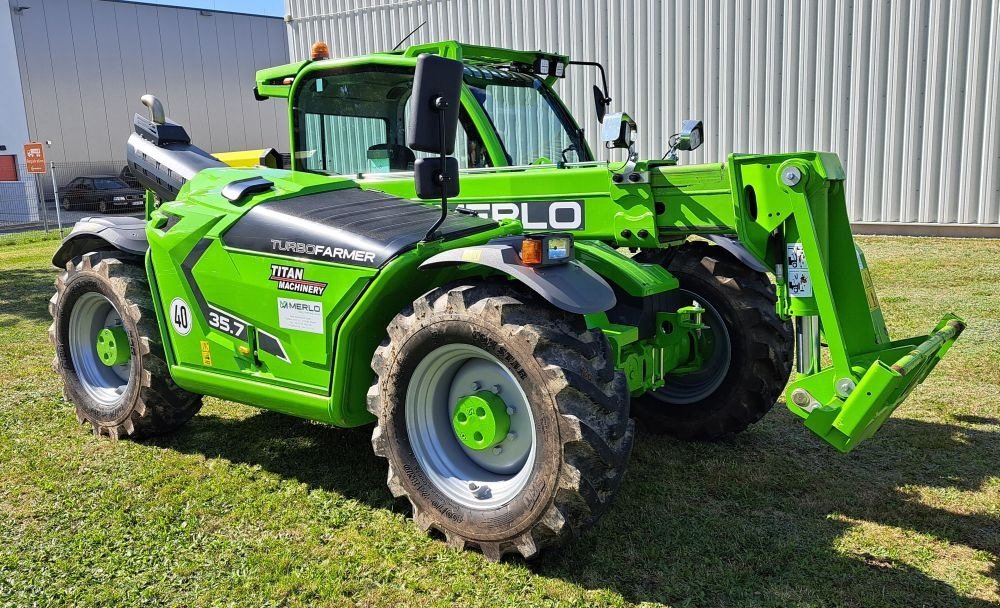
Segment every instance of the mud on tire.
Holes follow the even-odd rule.
[[[633,412],[642,427],[652,432],[669,434],[682,439],[714,439],[740,432],[763,417],[779,398],[788,381],[792,365],[793,341],[791,324],[778,316],[775,310],[776,297],[774,287],[765,274],[749,268],[721,247],[702,241],[690,241],[677,247],[675,252],[642,252],[637,260],[662,263],[680,282],[680,289],[688,296],[700,301],[706,309],[713,307],[724,324],[728,341],[730,348],[730,359],[727,366],[716,370],[714,380],[708,377],[702,391],[691,390],[693,384],[668,385],[658,390],[633,399]]]
[[[530,558],[545,548],[558,545],[592,525],[607,509],[622,480],[634,437],[624,376],[615,370],[606,338],[599,331],[587,330],[581,317],[558,310],[511,284],[489,283],[438,288],[419,298],[388,325],[388,337],[375,353],[372,366],[378,377],[368,393],[368,410],[378,418],[372,439],[375,452],[389,461],[388,486],[394,496],[407,498],[412,505],[413,519],[422,530],[442,533],[451,547],[476,549],[494,561],[511,552]],[[502,504],[483,509],[451,496],[435,481],[436,469],[426,471],[416,455],[425,449],[423,439],[411,437],[406,417],[417,417],[414,393],[408,398],[409,386],[421,361],[457,344],[475,346],[512,373],[529,404],[533,425],[534,456],[526,461],[527,472],[523,487]],[[433,401],[433,408],[449,408],[447,400]],[[436,436],[444,445],[446,433]]]
[[[182,425],[197,413],[202,403],[202,397],[179,388],[170,377],[155,316],[149,287],[141,259],[110,251],[88,253],[69,261],[56,280],[56,291],[49,303],[49,311],[53,319],[48,331],[49,339],[57,352],[52,366],[62,376],[64,397],[75,406],[79,423],[90,423],[95,434],[115,439],[130,438],[136,439],[169,432]],[[100,319],[81,321],[73,318],[74,306],[93,308],[97,316],[118,319],[129,340],[130,360],[117,371],[120,386],[114,387],[116,377],[110,375],[109,370],[92,365],[89,372],[84,369],[85,361],[74,359],[74,350],[79,358],[83,345],[78,336],[87,334]],[[70,325],[74,323],[89,323],[76,330],[77,346],[71,346]],[[79,318],[84,319],[83,312],[78,312]]]

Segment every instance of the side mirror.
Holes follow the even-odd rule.
[[[693,151],[702,145],[703,141],[703,123],[699,120],[685,120],[682,124],[681,128],[677,136],[676,149],[686,151]]]
[[[635,140],[635,133],[637,126],[635,122],[630,116],[622,112],[604,115],[601,128],[601,138],[607,149],[621,148],[630,149]]]
[[[423,199],[445,199],[457,196],[459,192],[458,173],[458,161],[453,157],[429,157],[417,159],[414,163],[414,184],[417,197]]]
[[[414,150],[435,154],[448,155],[453,154],[457,128],[463,72],[464,68],[463,63],[435,55],[423,54],[418,57],[415,73],[413,90],[410,100],[410,113],[407,128],[407,146]]]
[[[610,100],[599,86],[595,85],[593,87],[593,94],[598,121],[600,123],[602,123],[610,104]]]
[[[421,199],[441,199],[441,215],[426,233],[424,240],[428,241],[436,237],[438,230],[447,218],[448,212],[447,198],[459,195],[458,161],[450,156],[454,151],[464,67],[461,62],[429,54],[421,54],[418,58],[415,73],[413,90],[410,100],[410,114],[407,126],[407,146],[414,150],[439,155],[435,157],[417,159],[414,165],[414,178],[416,194]]]

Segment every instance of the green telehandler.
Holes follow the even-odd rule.
[[[787,388],[787,404],[815,433],[844,452],[871,436],[952,345],[964,325],[949,314],[930,335],[890,343],[862,254],[853,241],[845,212],[842,170],[834,154],[732,155],[725,163],[678,167],[674,151],[695,149],[703,136],[700,122],[686,122],[661,161],[641,161],[633,151],[636,122],[626,114],[607,114],[607,87],[594,87],[606,146],[628,150],[623,163],[596,162],[580,130],[551,88],[571,64],[564,56],[442,43],[349,59],[316,58],[259,72],[254,96],[289,98],[293,167],[229,167],[196,147],[151,94],[143,98],[151,117],[136,115],[127,150],[130,170],[147,189],[145,219],[88,217],[77,224],[52,258],[61,272],[50,306],[57,367],[81,423],[110,438],[139,438],[171,431],[193,417],[207,394],[343,427],[375,423],[372,446],[389,463],[388,486],[394,496],[408,499],[419,528],[439,531],[452,547],[476,549],[493,560],[512,552],[529,558],[593,525],[607,509],[623,478],[634,437],[633,412],[650,430],[707,440],[743,430],[771,409],[788,382],[795,350],[799,376]]]

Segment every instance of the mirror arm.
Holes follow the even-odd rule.
[[[598,62],[578,61],[570,61],[568,65],[576,65],[596,67],[600,73],[602,81],[602,89],[604,96],[604,102],[606,106],[609,106],[612,100],[609,95],[608,85],[604,66]]]
[[[442,172],[438,176],[439,182],[443,184],[451,179],[451,176],[447,174],[447,156],[444,151],[443,143],[446,137],[446,130],[444,112],[448,107],[448,103],[445,98],[439,96],[434,101],[434,106],[437,111],[439,126],[440,140],[442,143],[440,154]],[[448,212],[447,201],[447,196],[444,188],[442,188],[441,205],[441,214],[426,234],[423,240],[429,241],[435,238],[437,231],[446,220]]]

